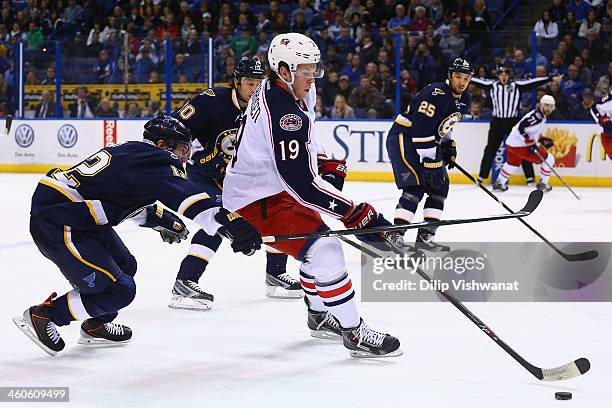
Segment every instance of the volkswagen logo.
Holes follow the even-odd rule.
[[[65,148],[72,148],[76,144],[78,139],[78,135],[77,131],[74,126],[67,124],[60,127],[57,134],[58,140],[61,146]]]
[[[21,124],[16,128],[15,133],[15,140],[17,144],[21,147],[26,148],[33,144],[34,138],[34,132],[31,126],[25,124]]]

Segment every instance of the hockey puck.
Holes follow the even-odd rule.
[[[556,392],[555,395],[555,399],[558,400],[571,400],[572,398],[572,393],[570,392]]]

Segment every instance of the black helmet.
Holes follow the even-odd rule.
[[[234,78],[240,81],[240,79],[244,77],[249,78],[260,79],[264,79],[266,74],[266,68],[265,64],[255,57],[251,57],[243,56],[240,60],[236,65],[234,72]]]
[[[147,122],[144,126],[144,138],[154,142],[155,143],[160,140],[164,140],[168,146],[168,149],[173,150],[176,146],[177,143],[190,145],[193,138],[190,130],[177,119],[169,115],[164,114],[160,114]]]
[[[497,75],[501,74],[502,73],[506,73],[509,75],[513,74],[512,73],[512,67],[506,66],[499,66],[497,69]]]
[[[467,60],[462,58],[456,58],[449,67],[448,71],[448,75],[451,76],[455,72],[463,73],[472,76],[474,72],[473,68]]]

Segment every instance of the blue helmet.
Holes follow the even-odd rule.
[[[169,115],[164,114],[160,114],[147,122],[144,126],[144,130],[143,137],[154,142],[155,143],[160,140],[164,140],[168,146],[169,149],[173,149],[178,143],[190,145],[193,139],[191,131],[177,119]]]
[[[240,59],[236,65],[234,72],[234,78],[240,81],[240,79],[244,77],[249,78],[260,79],[264,79],[266,75],[266,65],[256,57],[251,57],[245,56]]]
[[[456,58],[449,67],[448,71],[448,75],[451,76],[455,72],[463,73],[471,76],[474,74],[474,70],[470,64],[466,59],[460,58]]]

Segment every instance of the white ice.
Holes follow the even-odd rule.
[[[264,280],[265,255],[261,252],[249,258],[232,254],[225,243],[202,278],[203,287],[215,295],[214,309],[209,312],[171,311],[167,306],[174,277],[188,244],[168,246],[152,231],[140,229],[129,223],[118,227],[119,233],[140,264],[136,277],[138,292],[135,302],[121,312],[117,321],[128,325],[135,331],[132,343],[124,347],[91,349],[77,344],[79,323],[60,328],[68,347],[55,357],[48,356],[16,329],[10,319],[31,305],[42,302],[53,290],[61,294],[71,288],[54,265],[44,258],[32,243],[27,229],[30,198],[39,175],[0,175],[0,184],[4,191],[0,206],[1,305],[0,386],[70,386],[71,406],[161,407],[282,406],[326,407],[399,406],[428,407],[602,407],[611,404],[609,367],[612,363],[612,307],[610,303],[473,303],[468,306],[521,354],[538,366],[555,367],[582,356],[591,359],[592,371],[577,379],[551,384],[537,381],[448,303],[362,303],[359,308],[372,327],[392,333],[401,339],[404,356],[394,359],[368,361],[352,359],[340,344],[309,338],[303,302],[265,299]],[[577,188],[584,200],[578,201],[562,188],[555,187],[528,221],[553,241],[612,241],[612,189]],[[499,222],[440,228],[439,240],[538,241],[532,234],[515,219]],[[504,213],[501,207],[474,186],[452,186],[444,217],[455,218]],[[391,218],[398,194],[393,184],[348,182],[345,189],[358,201],[367,200]],[[528,191],[526,187],[514,187],[501,197],[515,210],[524,204]],[[359,292],[359,253],[349,247],[345,248],[349,271]],[[555,401],[554,391],[572,391],[573,401]],[[290,262],[290,270],[297,274],[297,263]]]

